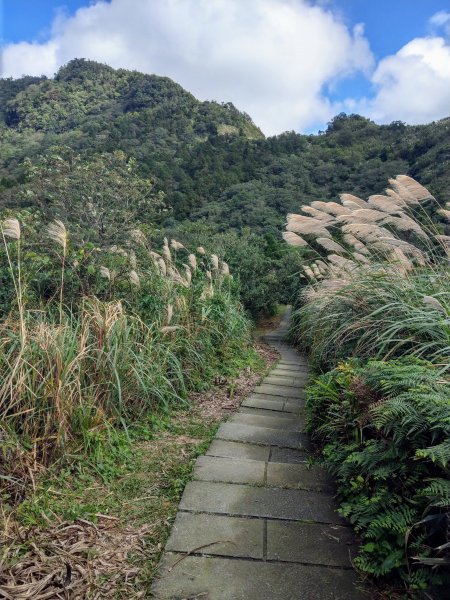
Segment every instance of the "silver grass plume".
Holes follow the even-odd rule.
[[[201,246],[197,247],[197,252],[201,255],[205,255],[206,253],[205,249]]]
[[[129,258],[131,267],[135,270],[137,267],[137,260],[135,252],[132,250],[130,250],[129,253]]]
[[[219,269],[219,260],[217,255],[213,254],[211,256],[211,260],[214,270],[218,271],[217,270]]]
[[[283,238],[289,245],[299,247],[303,247],[308,246],[308,243],[300,236],[290,231],[285,231],[287,232],[283,232]]]
[[[346,193],[343,193],[339,195],[339,196],[342,203],[346,202],[350,202],[357,205],[361,208],[369,208],[368,203],[364,200],[354,195]]]
[[[170,244],[172,248],[176,251],[181,250],[185,248],[183,244],[174,239],[172,239]]]
[[[406,215],[402,215],[401,217],[397,217],[391,216],[387,217],[383,222],[383,224],[390,224],[395,228],[400,231],[410,231],[416,233],[420,237],[428,240],[428,236],[425,232],[415,220]]]
[[[314,275],[317,279],[321,279],[322,277],[322,275],[319,268],[318,267],[314,262],[312,265],[311,263],[311,268],[314,274]]]
[[[329,269],[328,265],[323,261],[321,260],[316,260],[315,263],[317,266],[322,275],[326,275],[328,273]]]
[[[311,204],[312,207],[318,209],[331,215],[337,216],[345,214],[349,212],[346,208],[339,204],[335,202],[314,201]]]
[[[99,270],[100,276],[109,280],[110,282],[111,280],[111,274],[110,270],[106,267],[104,266],[100,266]]]
[[[192,273],[190,268],[188,265],[184,265],[185,269],[185,275],[188,286],[190,286],[192,279]]]
[[[157,261],[161,271],[162,275],[165,276],[167,275],[167,269],[166,262],[161,258],[159,258],[158,261]]]
[[[131,270],[129,274],[129,279],[131,284],[139,288],[140,286],[140,280],[138,275],[135,270]]]
[[[418,206],[419,202],[417,198],[403,185],[398,180],[394,179],[388,179],[389,183],[392,187],[398,196],[409,206]]]
[[[397,175],[396,180],[398,182],[414,197],[420,202],[429,199],[434,199],[430,192],[422,185],[412,178],[406,175]]]
[[[358,262],[366,265],[370,264],[370,262],[368,258],[364,255],[357,252],[355,252],[351,254],[355,259]]]
[[[3,221],[2,228],[4,236],[10,239],[16,240],[20,240],[21,235],[21,231],[20,224],[18,220],[14,218],[10,218]]]
[[[330,223],[334,221],[334,216],[310,206],[302,206],[301,208],[302,212],[303,212],[321,221],[330,222]]]
[[[345,249],[340,245],[336,242],[330,238],[318,238],[317,237],[316,242],[317,243],[325,249],[332,252],[345,252]]]
[[[356,263],[354,261],[347,259],[335,254],[332,254],[327,256],[328,261],[332,263],[334,265],[342,269],[347,270],[352,270],[356,267]]]
[[[368,202],[371,207],[389,214],[401,214],[402,211],[398,204],[395,203],[392,197],[388,196],[380,195],[373,195],[368,198]]]
[[[65,252],[67,246],[68,236],[66,228],[63,222],[57,219],[52,223],[47,226],[47,234],[50,239],[61,246]]]
[[[134,241],[138,244],[142,246],[145,246],[147,241],[144,233],[139,229],[134,229],[130,231],[130,235],[133,240]]]
[[[376,223],[386,218],[386,213],[377,210],[371,209],[363,209],[359,208],[359,209],[353,211],[348,215],[343,215],[338,217],[338,221],[346,222],[351,223],[364,223],[369,224]]]
[[[196,270],[197,268],[197,259],[195,255],[196,254],[189,254],[188,259],[189,264],[192,269]]]
[[[431,296],[424,296],[422,300],[422,301],[426,306],[442,313],[447,317],[448,313],[445,307],[435,298]]]
[[[303,266],[303,270],[309,279],[315,279],[315,276],[313,270],[308,266]]]
[[[331,237],[331,235],[325,227],[322,221],[312,218],[294,214],[288,214],[286,230],[299,234],[316,236],[321,237]]]
[[[225,262],[223,262],[222,265],[222,275],[227,276],[231,275],[230,274],[230,272],[228,264]]]
[[[385,191],[387,196],[389,196],[394,203],[400,207],[398,208],[407,208],[407,203],[393,190],[389,188],[388,187]]]
[[[361,206],[358,204],[350,200],[346,200],[342,201],[342,203],[343,206],[351,211],[353,211],[361,209]],[[340,217],[343,217],[345,215],[340,215]]]
[[[439,209],[437,212],[438,214],[442,216],[448,221],[450,221],[450,210],[443,209]]]
[[[169,245],[165,245],[164,244],[162,253],[167,263],[170,263],[172,259],[170,250],[168,246]]]
[[[170,324],[173,317],[173,305],[169,303],[167,306],[166,313],[166,325],[168,325]]]
[[[442,235],[437,235],[434,237],[446,247],[450,247],[450,236]]]
[[[343,241],[347,244],[354,247],[359,253],[364,254],[370,254],[369,250],[366,247],[364,243],[357,239],[354,235],[348,233],[343,235]]]

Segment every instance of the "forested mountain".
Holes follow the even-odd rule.
[[[30,77],[1,81],[0,162],[1,208],[27,211],[45,218],[59,217],[74,224],[82,237],[96,243],[108,243],[126,234],[122,223],[146,225],[149,237],[159,238],[166,232],[178,235],[185,244],[209,235],[223,249],[232,267],[240,269],[252,290],[259,286],[258,299],[243,296],[248,306],[256,313],[277,299],[280,276],[290,281],[288,270],[297,268],[295,260],[281,270],[279,260],[289,250],[278,243],[285,214],[312,200],[332,200],[345,189],[364,196],[382,191],[388,178],[400,173],[410,174],[444,202],[450,195],[450,118],[423,126],[408,126],[398,121],[382,127],[359,115],[338,115],[330,122],[326,131],[313,136],[289,132],[267,139],[249,117],[229,103],[201,102],[168,78],[128,71],[77,58],[59,70],[54,79]]]

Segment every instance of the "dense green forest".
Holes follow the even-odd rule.
[[[290,131],[267,139],[249,117],[229,103],[200,102],[171,79],[118,69],[78,58],[60,69],[54,79],[31,77],[1,80],[0,163],[1,208],[11,215],[21,209],[30,228],[38,231],[41,219],[59,218],[70,224],[74,236],[94,244],[116,243],[135,225],[143,226],[156,246],[166,234],[175,235],[184,243],[205,243],[223,255],[233,269],[241,275],[243,301],[254,316],[272,310],[278,301],[288,300],[296,287],[293,275],[299,271],[298,254],[281,244],[281,231],[286,214],[313,200],[333,200],[345,188],[363,196],[382,191],[388,178],[398,173],[407,173],[428,187],[437,198],[446,199],[450,185],[450,119],[420,126],[409,126],[399,122],[381,126],[359,115],[337,115],[319,135],[302,135]]]

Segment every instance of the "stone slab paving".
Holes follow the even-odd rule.
[[[275,415],[269,416],[265,414],[248,414],[237,412],[229,419],[228,423],[235,423],[258,426],[269,428],[285,430],[297,432],[301,429],[303,422],[300,418],[296,418],[294,415],[290,416],[284,416],[280,417]]]
[[[262,383],[261,385],[255,387],[255,392],[262,394],[275,396],[280,397],[287,399],[304,399],[304,390],[298,387],[279,384]]]
[[[265,427],[232,423],[228,422],[221,425],[217,433],[217,438],[239,442],[261,444],[299,449],[308,447],[308,436],[303,433],[276,429]]]
[[[298,520],[322,523],[342,524],[342,520],[336,512],[332,495],[313,491],[284,489],[202,481],[191,481],[187,485],[179,506],[181,510],[193,512],[205,512],[214,514],[237,515],[243,516],[290,520]]]
[[[188,556],[180,561],[180,554],[167,553],[160,566],[160,578],[154,587],[154,598],[168,600],[368,600],[366,596],[355,587],[355,577],[350,570],[311,565],[261,561],[209,556]]]
[[[243,415],[241,414],[256,415],[269,416],[284,420],[288,422],[291,420],[301,420],[302,418],[301,414],[285,413],[280,411],[276,411],[269,409],[264,409],[252,407],[245,406],[241,405],[236,414]],[[230,417],[230,422],[232,419]]]
[[[362,589],[351,563],[354,547],[352,532],[337,514],[333,496],[333,483],[324,471],[310,464],[308,457],[308,438],[304,431],[304,389],[308,376],[308,362],[282,339],[288,328],[286,318],[279,330],[265,339],[280,352],[281,360],[269,375],[242,404],[240,409],[222,425],[205,455],[197,459],[192,481],[187,484],[152,590],[152,597],[161,600],[361,600],[370,598]]]

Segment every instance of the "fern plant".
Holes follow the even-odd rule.
[[[351,522],[361,539],[359,554],[354,563],[362,571],[376,577],[386,576],[402,580],[410,590],[424,589],[430,585],[439,585],[449,581],[450,545],[450,418],[450,388],[436,367],[425,361],[410,357],[385,362],[372,360],[362,366],[356,361],[341,363],[336,369],[318,377],[307,390],[308,429],[320,448],[323,462],[337,479],[341,514]]]

